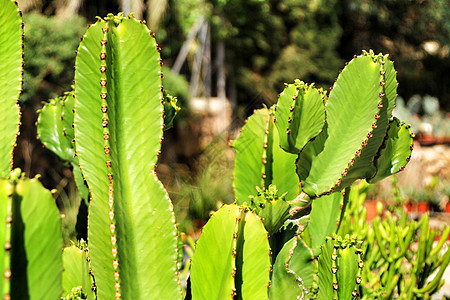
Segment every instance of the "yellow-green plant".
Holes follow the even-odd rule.
[[[5,278],[1,285],[4,298],[21,299],[121,299],[181,299],[183,294],[178,275],[182,253],[171,202],[155,171],[164,129],[170,126],[177,111],[176,100],[164,94],[159,48],[152,33],[143,22],[121,14],[100,19],[87,30],[76,53],[74,91],[59,99],[52,100],[39,112],[38,135],[46,146],[73,165],[78,185],[89,205],[88,242],[61,250],[62,245],[59,218],[52,196],[37,181],[23,178],[19,170],[11,171],[12,153],[18,131],[19,115],[16,104],[21,88],[22,53],[20,13],[12,1],[1,0],[5,8],[0,15],[1,31],[0,58],[6,62],[0,67],[1,93],[0,107],[5,114],[0,145],[0,213],[5,222],[0,231],[0,241],[6,245],[0,252]],[[393,64],[386,56],[364,52],[352,60],[342,71],[329,94],[300,81],[286,86],[274,108],[257,110],[243,128],[241,135],[233,144],[237,152],[233,186],[236,192],[236,203],[224,206],[211,217],[198,241],[192,261],[190,282],[186,299],[297,299],[351,299],[363,295],[362,281],[369,277],[363,270],[365,244],[358,241],[359,237],[343,233],[350,225],[344,222],[351,183],[360,178],[374,182],[402,170],[409,160],[412,148],[412,138],[408,127],[390,115],[395,102],[397,84]],[[419,251],[413,279],[404,283],[409,288],[424,268],[428,275],[437,265],[448,263],[448,255],[441,259],[427,241]],[[396,258],[391,257],[394,239],[388,244],[376,235],[384,259],[391,264]],[[414,288],[415,295],[423,295],[439,287],[439,280]],[[380,232],[387,231],[387,225],[375,223]],[[404,254],[406,240],[398,239]],[[389,282],[391,271],[381,279]]]

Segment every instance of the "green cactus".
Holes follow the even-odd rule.
[[[73,92],[67,92],[64,96],[49,100],[42,109],[38,111],[37,130],[37,138],[40,139],[44,146],[60,157],[63,161],[67,161],[72,165],[75,181],[81,196],[87,205],[88,204],[89,192],[88,188],[84,182],[83,176],[79,167],[79,161],[75,154],[74,144],[73,146],[74,139],[73,118],[73,107],[74,103]]]
[[[322,131],[325,119],[325,109],[324,105],[325,99],[325,93],[321,90],[315,89],[313,84],[309,86],[300,80],[296,80],[293,84],[287,85],[283,92],[280,94],[275,114],[276,118],[275,124],[280,134],[280,146],[288,152],[296,154],[300,152],[309,140],[317,136]]]
[[[22,90],[23,74],[23,26],[22,13],[19,9],[16,2],[9,0],[2,0],[0,14],[0,61],[2,62],[0,68],[0,107],[1,116],[0,129],[0,177],[7,177],[12,167],[13,159],[13,151],[16,144],[16,138],[19,133],[20,119],[20,109],[18,105],[19,96]]]
[[[298,185],[299,181],[296,175],[295,162],[297,156],[283,151],[279,146],[279,136],[277,131],[274,126],[274,120],[273,111],[265,108],[256,111],[246,122],[242,129],[240,136],[232,143],[236,151],[235,166],[233,174],[233,186],[237,203],[242,204],[249,201],[249,196],[257,193],[256,187],[260,188],[264,190],[271,184],[276,185],[278,190],[285,195],[286,200],[292,200],[297,196],[299,189]]]
[[[372,299],[376,297],[382,299],[424,299],[436,293],[442,283],[442,275],[448,265],[450,257],[450,252],[444,245],[450,234],[450,227],[446,226],[443,230],[429,229],[428,215],[423,215],[419,222],[410,219],[407,213],[400,211],[398,215],[387,212],[382,218],[381,213],[372,221],[373,225],[366,221],[366,210],[363,205],[367,191],[368,184],[362,182],[352,188],[349,198],[346,217],[339,228],[339,235],[354,234],[363,242],[361,246],[365,266],[362,273],[361,299]],[[438,234],[441,239],[434,245],[435,238]],[[437,272],[434,278],[430,281],[430,276],[433,272]]]
[[[90,268],[87,255],[87,244],[82,240],[78,246],[74,245],[63,249],[63,262],[64,270],[62,278],[62,281],[65,298],[70,299],[78,299],[76,298],[69,298],[76,294],[81,299],[95,299],[95,295],[92,289],[92,281],[93,279],[90,275]]]
[[[404,159],[395,163],[395,167],[384,166],[391,159],[385,158],[377,159],[380,156],[392,154],[388,151],[383,151],[382,143],[387,131],[395,101],[397,83],[392,62],[385,56],[371,52],[363,52],[362,56],[356,56],[341,72],[324,104],[326,109],[326,118],[324,119],[320,107],[323,93],[299,81],[287,87],[281,94],[276,108],[276,122],[283,148],[293,153],[298,153],[297,170],[301,183],[303,192],[313,197],[329,194],[349,186],[357,179],[362,178],[378,180],[401,170],[406,165],[411,149],[405,147],[406,140],[412,143],[412,139],[406,138],[402,129],[402,144],[397,147],[393,145],[396,151],[393,155]],[[325,120],[322,128],[318,125]]]
[[[99,20],[87,30],[79,47],[75,65],[75,116],[74,120],[76,152],[85,178],[91,192],[89,212],[88,235],[89,254],[99,299],[123,298],[128,299],[158,299],[162,298],[179,299],[182,293],[177,274],[177,233],[172,205],[165,190],[154,172],[163,133],[163,93],[159,49],[151,31],[142,23],[131,17],[126,18],[119,14]]]
[[[322,249],[328,238],[337,232],[340,218],[342,213],[341,208],[345,203],[345,197],[338,193],[329,195],[318,198],[313,201],[310,214],[306,223],[302,224],[298,222],[298,231],[295,237],[288,241],[276,257],[272,279],[273,281],[270,290],[271,299],[290,299],[296,297],[304,298],[308,295],[313,295],[318,288],[320,289],[320,278],[326,274],[322,274],[323,271],[317,270],[317,264],[322,254]]]
[[[286,193],[278,197],[278,191],[275,185],[270,185],[267,189],[263,191],[257,187],[258,192],[257,196],[250,196],[251,201],[250,207],[256,214],[262,218],[265,227],[269,234],[272,235],[279,231],[279,230],[284,224],[284,223],[290,216],[289,211],[290,213],[291,206],[286,202],[285,197]]]
[[[191,272],[191,283],[192,299],[238,299],[267,299],[270,280],[270,250],[268,236],[260,218],[246,207],[233,204],[224,206],[216,212],[202,230],[202,235],[198,241],[192,261]]]
[[[266,230],[273,236],[269,239],[273,245],[278,244],[277,239],[287,240],[282,249],[271,254],[274,267],[269,295],[272,299],[301,297],[325,299],[334,298],[348,299],[359,295],[358,285],[362,279],[361,246],[354,238],[335,236],[343,219],[350,192],[348,188],[343,195],[334,193],[350,186],[356,179],[364,178],[371,183],[401,171],[409,160],[412,148],[412,135],[408,128],[396,119],[390,120],[395,101],[397,84],[392,62],[386,56],[365,52],[361,56],[355,57],[341,72],[329,96],[317,89],[298,80],[284,89],[274,110],[257,110],[248,120],[239,137],[233,144],[236,151],[236,156],[233,185],[235,189],[237,203],[246,205],[263,219]],[[295,196],[298,182],[292,180],[294,159],[303,192]],[[298,233],[289,239],[289,232],[282,228],[288,224],[296,224]],[[291,153],[280,155],[277,143],[285,150]],[[231,232],[233,222],[221,225]],[[199,285],[198,279],[192,275],[192,284]],[[304,216],[310,204],[310,216]],[[275,124],[278,130],[278,136],[273,129]],[[211,222],[210,227],[219,226]],[[275,174],[276,168],[282,172]],[[344,222],[344,230],[349,226]],[[278,189],[283,196],[277,195]],[[301,219],[292,220],[295,216]]]
[[[417,223],[389,215],[383,220],[375,218],[372,229],[365,224],[365,212],[361,207],[363,198],[348,188],[356,179],[364,178],[369,184],[401,171],[409,160],[412,149],[412,135],[408,127],[390,115],[395,103],[397,83],[393,64],[386,56],[365,52],[352,60],[342,71],[328,96],[324,91],[297,80],[282,92],[275,108],[257,110],[242,129],[241,136],[233,143],[236,153],[233,187],[236,193],[236,204],[224,206],[214,214],[204,228],[192,260],[189,296],[195,299],[342,299],[378,297],[388,299],[398,294],[399,299],[427,298],[439,289],[443,272],[450,261],[450,251],[440,254],[450,231],[447,227],[435,248],[432,243],[437,232],[429,229],[427,216]],[[9,179],[0,179],[0,215],[7,222],[0,228],[0,242],[8,246],[0,251],[5,279],[0,283],[4,298],[58,299],[64,290],[63,299],[161,299],[182,299],[182,292],[178,275],[182,254],[171,201],[154,172],[164,131],[171,126],[177,112],[176,99],[164,93],[158,46],[153,35],[143,23],[120,14],[100,19],[88,29],[78,49],[74,91],[45,105],[38,119],[38,135],[45,146],[73,165],[78,186],[89,201],[88,249],[85,244],[64,249],[64,274],[62,270],[60,222],[53,198],[36,180],[21,178],[20,171],[11,172]],[[1,31],[0,56],[5,63],[0,69],[0,80],[5,80],[0,106],[10,119],[5,119],[0,151],[0,177],[6,177],[10,172],[19,115],[15,104],[20,93],[22,65],[20,13],[10,0],[3,0],[5,9],[0,12]],[[411,272],[407,273],[401,268],[405,260],[412,264]],[[412,242],[419,244],[417,251],[409,251]],[[438,272],[433,280],[428,279],[433,272]],[[420,229],[420,239],[414,238]]]
[[[51,193],[43,187],[37,179],[29,179],[22,177],[20,170],[16,169],[11,174],[9,179],[0,179],[0,188],[1,218],[6,221],[0,232],[0,243],[6,247],[0,249],[0,260],[5,280],[1,280],[2,298],[15,299],[58,299],[62,290],[62,260],[61,256],[62,240],[59,213]]]
[[[319,270],[319,287],[317,299],[354,299],[359,296],[358,287],[362,283],[361,270],[364,264],[361,258],[361,251],[355,237],[350,238],[347,236],[343,239],[334,236],[327,239],[327,241],[322,247],[321,255],[318,260]]]

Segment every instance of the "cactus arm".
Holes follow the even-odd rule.
[[[1,117],[0,128],[0,177],[6,177],[9,173],[12,167],[13,151],[16,144],[16,138],[19,133],[20,119],[20,109],[17,103],[22,89],[23,65],[23,28],[22,13],[17,6],[17,2],[9,0],[0,1],[2,9],[0,11],[0,59],[1,63],[0,68],[0,113]]]
[[[89,190],[85,184],[83,176],[79,166],[78,158],[73,154],[75,154],[73,142],[74,137],[73,120],[74,116],[73,111],[74,98],[73,97],[73,92],[68,92],[62,97],[52,99],[40,110],[37,121],[37,134],[44,146],[53,152],[65,161],[69,161],[72,165],[74,174],[74,178],[82,198],[88,206]]]
[[[268,299],[268,288],[270,281],[270,271],[271,265],[270,260],[270,250],[267,232],[261,219],[253,211],[248,211],[241,222],[238,235],[237,246],[237,255],[236,259],[237,269],[236,279],[237,299]]]
[[[204,227],[200,238],[197,243],[196,249],[192,258],[191,273],[190,277],[191,281],[191,285],[192,299],[231,299],[235,293],[235,284],[234,280],[235,272],[236,247],[239,223],[241,218],[241,208],[235,205],[225,205],[215,213]]]
[[[236,150],[235,167],[233,173],[233,187],[235,191],[235,197],[238,203],[241,204],[248,201],[248,195],[254,195],[256,191],[255,187],[261,187],[264,183],[263,177],[264,169],[262,164],[264,149],[264,142],[266,137],[265,132],[268,115],[268,110],[264,109],[256,110],[252,116],[248,118],[244,126],[238,139],[233,142],[233,146]]]
[[[375,168],[372,164],[374,156],[380,145],[388,122],[382,122],[390,116],[391,92],[388,96],[384,90],[387,80],[386,75],[391,73],[386,71],[384,66],[388,65],[387,58],[371,53],[363,53],[363,55],[356,57],[344,68],[334,85],[326,104],[327,116],[327,130],[310,143],[318,145],[307,147],[300,153],[299,174],[304,192],[311,196],[318,196],[338,190],[350,185],[355,179],[374,176]],[[318,139],[321,135],[325,135],[322,139]],[[381,136],[377,132],[383,132]],[[389,82],[389,86],[393,83]]]
[[[91,278],[89,272],[89,265],[87,261],[87,256],[85,252],[81,249],[74,245],[63,249],[63,262],[64,270],[62,280],[63,284],[64,296],[70,293],[74,287],[81,287],[81,292],[86,295],[90,299],[95,299],[95,296],[91,288]]]
[[[429,216],[428,214],[424,214],[421,219],[423,219],[420,230],[420,235],[417,253],[417,255],[413,265],[413,272],[415,276],[415,278],[420,279],[423,266],[424,266],[425,260],[427,256],[427,243],[429,232]]]
[[[385,247],[385,243],[381,233],[382,227],[382,223],[381,225],[379,217],[377,217],[372,220],[374,230],[373,230],[377,243],[379,246],[380,253],[385,260],[389,262],[393,261],[392,260],[392,259],[386,252]]]
[[[435,292],[439,287],[441,283],[442,277],[450,261],[450,251],[448,248],[447,250],[443,256],[442,265],[441,263],[440,268],[439,270],[433,279],[433,280],[428,283],[428,284],[421,288],[414,288],[414,292],[419,295],[423,295],[425,293],[429,293],[431,294]]]
[[[106,22],[101,20],[89,28],[78,50],[75,77],[75,135],[77,152],[82,170],[91,191],[88,238],[90,256],[98,290],[98,297],[105,300],[119,297],[139,299],[181,298],[181,290],[177,276],[177,235],[172,206],[167,194],[154,172],[163,132],[163,114],[160,58],[156,42],[145,25],[134,19],[109,15]]]
[[[297,155],[308,141],[318,135],[321,131],[324,124],[325,118],[324,100],[325,94],[320,90],[315,89],[312,85],[308,85],[303,82],[296,80],[294,84],[289,84],[280,95],[276,108],[275,116],[277,129],[280,134],[280,146],[286,151]]]
[[[37,122],[37,131],[38,137],[46,148],[47,148],[56,154],[62,159],[66,161],[69,160],[69,161],[73,160],[74,150],[72,146],[73,132],[68,131],[72,137],[66,135],[65,122],[63,122],[63,118],[64,103],[67,96],[59,98],[53,99],[46,103],[42,109],[40,110]],[[66,119],[70,119],[70,115],[65,118]]]
[[[286,265],[290,257],[291,251],[296,247],[297,237],[293,237],[293,238],[286,242],[283,247],[278,254],[276,258],[275,262],[273,266],[273,271],[271,285],[269,289],[269,299],[297,299],[300,297],[304,296],[304,292],[303,287],[297,277],[292,273],[288,272]]]
[[[440,240],[438,242],[433,248],[430,253],[429,258],[434,257],[440,252],[444,244],[447,240],[450,234],[450,227],[446,227],[442,233]]]
[[[274,129],[274,125],[273,122],[275,119],[271,113],[270,131],[272,132],[272,138],[270,141],[270,146],[272,153],[272,174],[273,178],[271,183],[275,185],[281,194],[287,193],[284,198],[288,201],[296,198],[299,192],[299,179],[296,173],[295,162],[297,159],[297,155],[290,154],[285,151],[279,146],[280,142],[280,138],[278,130]]]
[[[338,267],[339,269],[337,273],[337,280],[339,284],[339,290],[338,288],[339,298],[337,299],[351,299],[356,286],[358,282],[361,283],[360,269],[358,265],[360,260],[354,248],[348,247],[341,250],[341,257],[338,262],[339,262]]]
[[[236,150],[235,167],[233,173],[233,187],[235,191],[235,196],[238,203],[249,202],[249,195],[255,195],[257,191],[256,187],[261,187],[264,191],[271,183],[276,185],[281,194],[287,193],[286,200],[293,200],[298,193],[298,179],[294,165],[297,156],[283,151],[279,146],[279,134],[274,130],[273,115],[268,109],[261,109],[255,111],[244,126],[238,139],[233,142],[233,146]]]
[[[395,117],[390,123],[390,127],[387,133],[384,141],[379,151],[379,158],[375,161],[377,171],[374,177],[368,180],[369,183],[374,183],[379,181],[390,175],[395,174],[404,169],[407,163],[410,159],[413,146],[413,136],[409,129],[410,127],[402,123]]]
[[[58,299],[62,290],[62,261],[61,254],[62,240],[59,213],[52,196],[49,191],[44,188],[37,179],[30,179],[24,178],[10,184],[8,190],[12,193],[9,198],[12,203],[11,214],[11,238],[10,263],[11,267],[10,288],[10,295],[12,299]]]

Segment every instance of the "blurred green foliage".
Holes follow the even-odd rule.
[[[52,16],[46,16],[32,12],[24,14],[25,33],[24,48],[25,58],[24,90],[20,100],[22,105],[35,105],[44,100],[56,97],[60,95],[65,91],[69,90],[72,83],[74,72],[73,67],[75,60],[75,52],[78,46],[80,38],[84,33],[86,29],[86,20],[77,14],[67,19],[62,19]]]
[[[363,49],[372,49],[376,52],[390,53],[392,59],[396,61],[396,68],[399,72],[399,94],[408,99],[414,94],[428,94],[438,98],[443,109],[450,110],[449,93],[450,77],[445,75],[450,71],[450,3],[445,0],[414,1],[408,0],[391,0],[387,1],[371,0],[313,0],[270,0],[266,1],[210,0],[195,1],[189,0],[171,1],[169,4],[165,19],[158,36],[163,45],[163,55],[169,62],[173,62],[191,27],[200,16],[207,18],[212,26],[212,44],[220,40],[225,41],[228,85],[237,87],[238,103],[253,108],[262,102],[272,103],[283,87],[283,82],[290,82],[297,78],[310,82],[314,82],[319,86],[329,86],[337,75],[335,71],[346,60]],[[189,77],[189,67],[182,70]]]
[[[450,110],[449,88],[450,84],[450,79],[447,75],[450,71],[450,2],[446,0],[430,0],[426,1],[396,0],[383,1],[373,0],[344,0],[342,6],[341,23],[344,31],[339,51],[342,56],[346,57],[357,51],[370,47],[377,52],[389,53],[391,58],[396,61],[399,85],[398,94],[407,99],[416,94],[424,95],[428,94],[438,98],[443,109]]]

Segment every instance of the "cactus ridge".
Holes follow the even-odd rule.
[[[114,269],[113,274],[114,277],[115,299],[121,299],[120,280],[120,273],[116,231],[116,223],[114,199],[114,192],[113,169],[111,161],[111,146],[109,140],[108,115],[107,90],[107,78],[106,74],[107,68],[106,59],[107,51],[106,47],[108,38],[109,25],[107,21],[105,25],[102,29],[103,36],[100,42],[101,50],[99,55],[101,62],[99,71],[101,74],[100,84],[101,90],[100,96],[102,116],[102,120],[101,125],[103,129],[104,148],[105,158],[105,163],[107,168],[108,188],[108,203],[109,207],[108,216],[110,220],[110,229],[111,233],[110,237],[111,243],[111,252],[112,256],[111,263]]]

